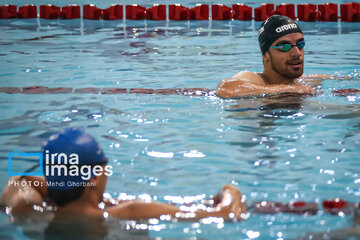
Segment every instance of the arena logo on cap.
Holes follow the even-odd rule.
[[[294,29],[298,27],[297,24],[293,23],[292,24],[288,24],[284,25],[281,26],[276,28],[275,31],[278,33],[282,33],[280,32],[286,31],[292,29]]]
[[[258,36],[264,32],[264,27],[261,27],[258,32]]]

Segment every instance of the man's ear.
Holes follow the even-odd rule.
[[[270,55],[268,51],[263,55],[262,56],[263,62],[264,64],[268,64],[270,60]]]
[[[94,176],[89,180],[88,181],[88,182],[95,183],[97,181],[98,177],[96,175]]]

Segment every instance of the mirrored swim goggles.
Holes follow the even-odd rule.
[[[291,50],[291,48],[297,46],[299,50],[303,49],[305,45],[305,41],[303,40],[301,40],[297,42],[296,45],[293,45],[289,43],[282,43],[276,46],[271,46],[271,48],[274,48],[278,50],[283,52],[287,52]]]

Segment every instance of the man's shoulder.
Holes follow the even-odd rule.
[[[263,79],[260,75],[260,74],[254,72],[248,71],[242,71],[233,76],[233,79],[236,79],[240,81],[254,83],[252,84],[265,85],[265,83]]]
[[[256,73],[248,71],[244,71],[237,73],[233,78],[229,79],[225,79],[221,81],[218,85],[216,89],[216,93],[219,97],[226,98],[238,97],[244,95],[243,92],[246,92],[246,95],[255,95],[259,94],[258,92],[254,93],[254,87],[267,85],[266,84],[260,75]],[[248,93],[249,89],[252,89],[250,94]],[[247,87],[250,86],[254,86],[250,88]]]

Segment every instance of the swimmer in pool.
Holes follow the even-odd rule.
[[[116,201],[104,201],[103,196],[107,180],[107,175],[111,175],[112,169],[108,164],[103,152],[94,138],[80,129],[74,128],[68,128],[63,131],[50,137],[44,144],[42,149],[44,158],[44,177],[28,176],[10,178],[4,188],[0,197],[0,204],[6,206],[7,212],[16,217],[28,216],[34,213],[34,209],[38,209],[46,203],[47,199],[56,206],[56,215],[64,216],[78,216],[97,220],[102,219],[106,216],[122,219],[130,219],[135,220],[157,218],[164,215],[181,220],[196,220],[209,217],[219,217],[227,220],[240,219],[247,210],[246,206],[242,199],[242,194],[233,186],[227,185],[222,188],[220,193],[214,197],[214,206],[193,210],[181,210],[174,205],[158,202],[146,202],[138,200]],[[50,170],[59,160],[61,165],[56,166],[67,168],[69,172],[66,176],[62,169],[60,174],[49,174]],[[76,167],[80,168],[81,175],[77,176],[71,175],[69,171],[76,171]],[[83,166],[92,166],[91,175],[87,169],[81,170]],[[69,157],[65,164],[65,155]],[[100,208],[99,205],[105,205],[105,208]],[[90,179],[83,180],[83,176]],[[51,161],[53,155],[55,162]],[[60,158],[60,152],[64,154]],[[48,156],[49,162],[45,161]],[[19,184],[15,185],[16,180]]]
[[[216,93],[219,97],[226,98],[232,98],[264,94],[276,94],[286,92],[304,94],[311,94],[315,90],[310,86],[306,85],[299,79],[303,73],[304,53],[305,41],[300,27],[291,19],[287,17],[279,15],[273,15],[263,22],[258,33],[258,38],[259,44],[262,54],[264,69],[262,73],[256,73],[248,71],[243,71],[238,73],[231,79],[226,79],[220,82],[216,89]],[[325,76],[314,75],[310,78],[317,78]]]

